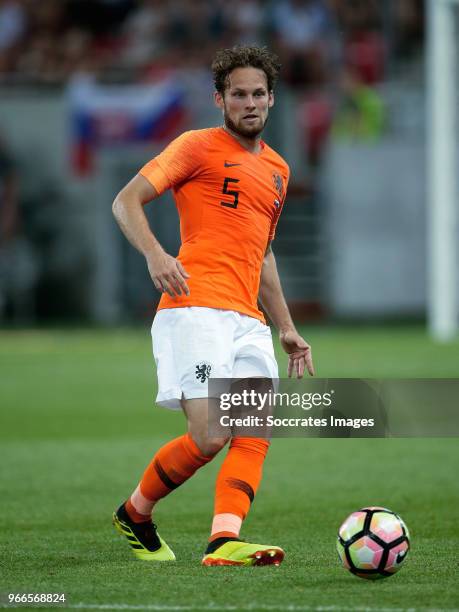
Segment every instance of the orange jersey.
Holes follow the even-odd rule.
[[[276,225],[284,202],[289,175],[288,165],[274,150],[262,142],[260,152],[256,154],[248,151],[222,127],[186,132],[176,139],[159,155],[144,166],[140,172],[155,188],[159,195],[171,187],[180,217],[181,245],[178,258],[191,277],[187,280],[191,295],[172,298],[167,294],[162,295],[158,309],[192,306],[201,306],[236,311],[265,321],[257,305],[262,264],[267,246],[274,237]]]

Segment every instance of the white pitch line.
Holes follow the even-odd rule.
[[[234,605],[216,605],[210,604],[205,606],[199,605],[173,605],[151,604],[140,605],[128,604],[94,604],[81,602],[76,604],[61,604],[54,606],[57,608],[66,608],[84,610],[146,611],[155,612],[190,612],[194,611],[205,612],[247,612],[259,610],[277,612],[458,612],[457,608],[452,609],[422,608],[380,608],[360,606],[361,607],[323,606],[313,606],[289,604],[281,605],[259,604],[253,604],[240,606]],[[0,608],[20,608],[25,606],[20,604],[16,605],[4,604],[0,604]],[[44,607],[37,604],[37,608]]]
[[[71,604],[67,607],[77,609],[124,610],[147,610],[157,612],[190,612],[196,610],[206,612],[249,612],[255,610],[260,610],[278,612],[459,612],[457,608],[452,609],[438,608],[406,608],[368,607],[364,606],[354,607],[345,607],[332,605],[328,606],[315,606],[288,604],[280,605],[268,604],[227,605],[209,604],[204,606],[200,605],[174,605],[152,604],[139,605],[131,604],[90,604],[81,603],[77,604]]]
[[[82,603],[66,606],[75,609],[126,610],[161,612],[191,612],[195,610],[205,612],[247,612],[261,610],[268,612],[383,612],[458,612],[458,609],[414,608],[380,608],[360,606],[361,607],[323,606],[315,606],[288,604],[282,605],[258,604],[251,604],[239,606],[235,605],[216,605],[210,604],[205,606],[199,605],[172,605],[150,604],[142,605],[120,604],[87,604]]]

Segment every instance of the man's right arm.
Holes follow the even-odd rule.
[[[119,226],[132,245],[143,254],[146,260],[150,275],[156,288],[162,292],[167,292],[172,298],[183,293],[189,296],[189,290],[186,280],[189,276],[179,261],[165,252],[151,230],[144,212],[144,206],[159,195],[157,191],[147,179],[138,174],[121,190],[114,200],[112,209]]]

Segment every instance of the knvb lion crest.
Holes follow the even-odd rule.
[[[196,372],[195,370],[196,377],[201,383],[205,383],[205,381],[209,378],[211,371],[212,367],[209,363],[203,362],[202,362],[196,365]]]
[[[275,188],[279,196],[280,201],[284,200],[284,186],[282,176],[276,173],[273,173],[272,177]]]

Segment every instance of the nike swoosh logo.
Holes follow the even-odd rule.
[[[224,165],[224,167],[230,167],[243,165],[240,163],[236,163],[226,162],[225,160]]]

